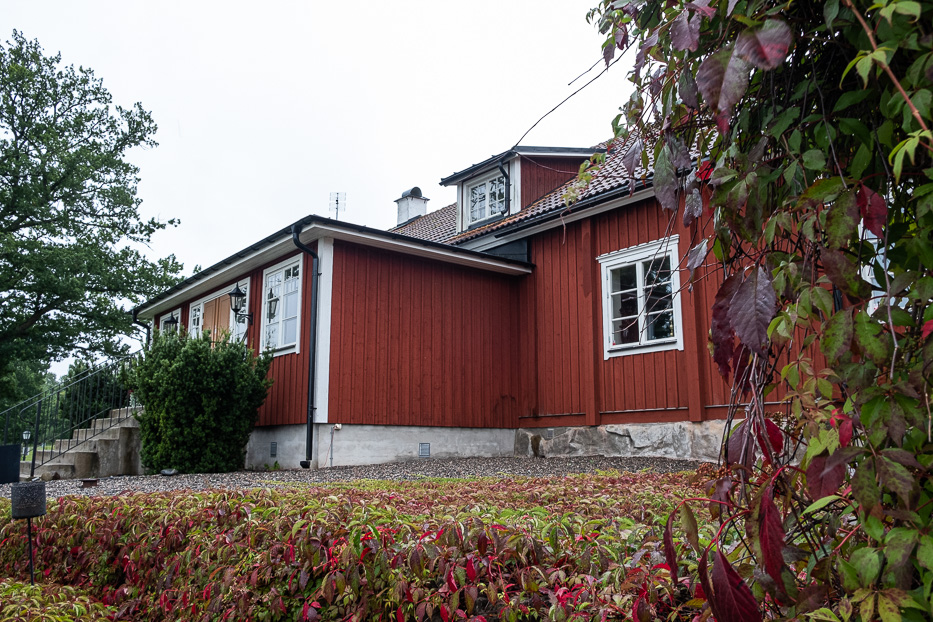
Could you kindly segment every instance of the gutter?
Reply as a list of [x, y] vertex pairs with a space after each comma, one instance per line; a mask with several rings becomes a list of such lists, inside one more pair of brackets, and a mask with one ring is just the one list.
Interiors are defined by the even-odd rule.
[[151, 325], [142, 322], [138, 320], [137, 316], [138, 312], [138, 308], [132, 308], [132, 324], [145, 328], [146, 332], [146, 338], [145, 345], [148, 346], [151, 340]]
[[305, 469], [310, 468], [312, 458], [314, 413], [316, 409], [315, 400], [316, 358], [317, 324], [318, 309], [319, 303], [318, 289], [320, 272], [319, 257], [315, 251], [300, 241], [299, 236], [303, 228], [302, 222], [298, 222], [291, 226], [292, 239], [296, 247], [312, 257], [311, 292], [312, 297], [310, 326], [308, 343], [309, 351], [308, 391], [307, 404], [306, 459], [300, 462], [300, 466]]

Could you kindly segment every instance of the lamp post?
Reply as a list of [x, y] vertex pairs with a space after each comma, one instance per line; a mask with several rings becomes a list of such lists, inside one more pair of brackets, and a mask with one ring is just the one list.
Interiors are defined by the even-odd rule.
[[23, 454], [22, 459], [25, 460], [28, 450], [28, 442], [31, 437], [31, 431], [27, 429], [22, 432], [23, 444]]
[[236, 321], [239, 322], [241, 318], [246, 318], [249, 325], [252, 325], [253, 321], [251, 313], [242, 313], [246, 305], [247, 294], [239, 288], [239, 284], [236, 284], [234, 290], [228, 293], [230, 300], [231, 309], [235, 316]]
[[32, 518], [46, 515], [46, 486], [44, 481], [37, 482], [25, 482], [13, 483], [11, 487], [11, 514], [13, 519], [27, 519], [27, 531], [29, 543], [29, 562], [31, 582], [34, 585], [34, 563], [33, 542], [31, 528], [31, 522]]

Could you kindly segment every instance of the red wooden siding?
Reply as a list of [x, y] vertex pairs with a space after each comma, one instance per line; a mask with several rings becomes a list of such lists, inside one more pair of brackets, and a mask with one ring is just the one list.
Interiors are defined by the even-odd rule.
[[[534, 413], [521, 419], [521, 426], [592, 425], [615, 423], [690, 420], [696, 421], [724, 414], [704, 406], [728, 403], [728, 388], [708, 361], [706, 338], [709, 321], [708, 313], [719, 281], [714, 276], [696, 285], [693, 292], [686, 291], [688, 271], [681, 270], [681, 306], [684, 349], [603, 358], [602, 285], [597, 256], [676, 234], [680, 236], [679, 251], [682, 256], [691, 246], [692, 235], [670, 213], [659, 209], [653, 199], [625, 207], [537, 235], [530, 241], [535, 272], [522, 286], [522, 316], [534, 325], [532, 344], [523, 344], [524, 356], [533, 372], [525, 371], [522, 382], [535, 389]], [[526, 329], [521, 339], [530, 338]]]
[[519, 387], [519, 348], [514, 336], [519, 331], [517, 279], [339, 242], [335, 243], [331, 338], [329, 422], [387, 425], [422, 425], [479, 427], [515, 427], [524, 399]]
[[580, 165], [586, 158], [522, 156], [521, 161], [521, 205], [523, 209], [577, 175]]
[[[301, 308], [299, 316], [300, 328], [299, 337], [299, 352], [286, 354], [274, 357], [268, 374], [274, 381], [269, 391], [266, 401], [260, 409], [257, 425], [304, 424], [307, 420], [308, 372], [309, 358], [308, 343], [311, 312], [311, 283], [312, 261], [310, 256], [295, 249], [295, 252], [290, 252], [250, 273], [250, 310], [254, 315], [253, 332], [249, 341], [254, 348], [259, 346], [259, 332], [261, 324], [263, 281], [263, 270], [279, 263], [301, 252], [302, 257]], [[310, 245], [316, 251], [316, 242]]]

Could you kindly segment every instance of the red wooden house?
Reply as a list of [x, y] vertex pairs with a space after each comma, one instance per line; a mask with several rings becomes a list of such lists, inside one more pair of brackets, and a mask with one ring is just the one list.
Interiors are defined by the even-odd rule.
[[[729, 392], [708, 360], [706, 336], [715, 284], [702, 281], [688, 292], [681, 258], [698, 234], [659, 208], [644, 170], [629, 178], [614, 152], [570, 210], [562, 197], [593, 149], [518, 147], [451, 175], [440, 182], [457, 188], [458, 202], [430, 213], [418, 187], [397, 199], [399, 225], [387, 232], [314, 216], [306, 217], [190, 278], [135, 309], [138, 317], [161, 326], [172, 316], [191, 331], [229, 329], [258, 349], [273, 349], [272, 386], [247, 452], [247, 467], [255, 468], [278, 461], [283, 467], [361, 464], [425, 457], [513, 455], [655, 455], [716, 459]], [[228, 293], [236, 287], [245, 293], [252, 324], [231, 313]]]

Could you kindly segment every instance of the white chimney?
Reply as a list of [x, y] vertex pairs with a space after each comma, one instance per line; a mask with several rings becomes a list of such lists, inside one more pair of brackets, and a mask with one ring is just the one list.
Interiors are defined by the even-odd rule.
[[422, 196], [421, 188], [417, 187], [404, 191], [400, 199], [396, 200], [398, 211], [397, 227], [415, 218], [426, 215], [426, 204], [429, 199]]

